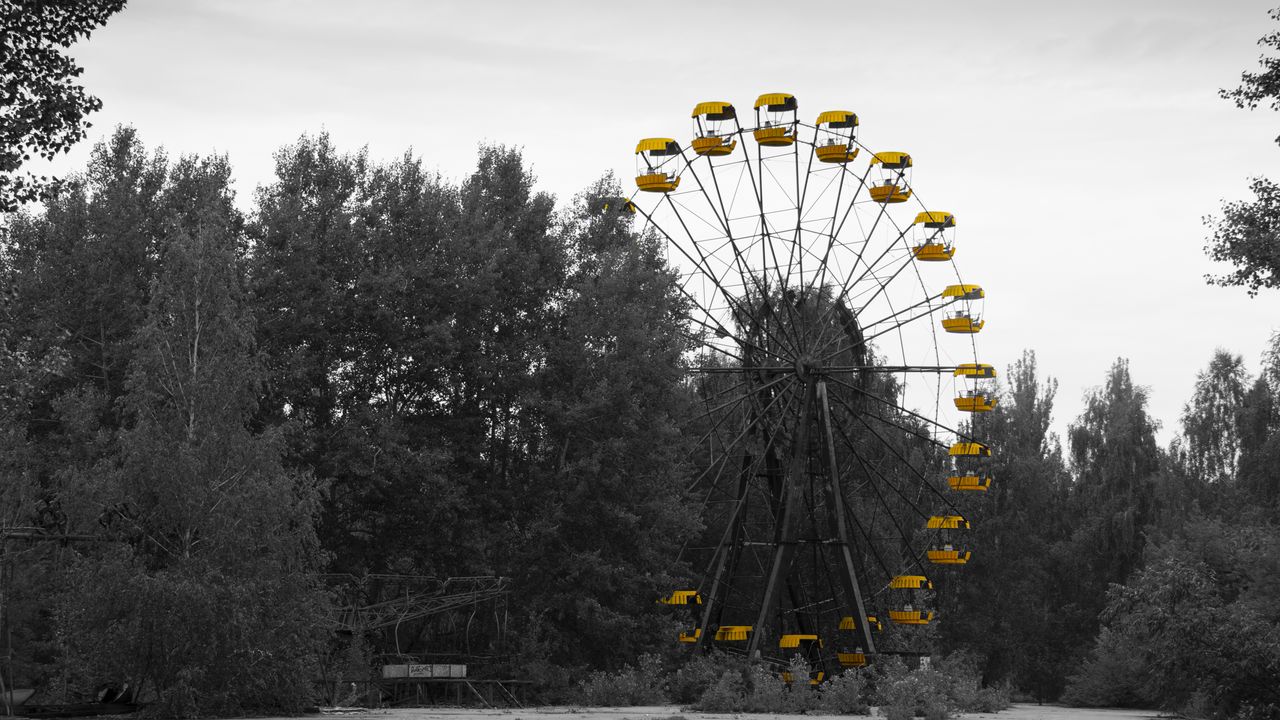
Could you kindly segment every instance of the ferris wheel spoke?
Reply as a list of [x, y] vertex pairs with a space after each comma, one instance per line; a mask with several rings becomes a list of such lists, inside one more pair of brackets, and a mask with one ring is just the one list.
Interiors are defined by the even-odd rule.
[[[763, 299], [767, 293], [766, 288], [761, 286], [758, 276], [745, 267], [747, 252], [739, 247], [739, 244], [732, 231], [728, 212], [725, 208], [717, 177], [709, 155], [707, 161], [711, 171], [710, 175], [716, 192], [717, 203], [713, 203], [710, 196], [707, 192], [706, 187], [696, 173], [693, 163], [685, 164], [696, 180], [704, 198], [720, 222], [727, 242], [729, 246], [741, 285], [745, 288], [747, 284], [747, 279], [750, 278]], [[735, 200], [737, 191], [735, 187]]]
[[[917, 419], [930, 424], [940, 430], [954, 435], [961, 440], [977, 442], [975, 438], [911, 410], [895, 402], [843, 381], [836, 377], [830, 377], [831, 381], [845, 388], [858, 393], [883, 405], [909, 415]], [[944, 444], [939, 444], [943, 447], [948, 447]]]
[[[785, 376], [778, 381], [793, 380], [791, 384], [783, 385], [782, 389], [775, 396], [764, 408], [762, 413], [766, 413], [771, 408], [782, 398], [791, 395], [790, 391], [793, 387], [795, 378], [792, 376]], [[723, 448], [722, 452], [726, 455], [741, 442], [750, 432], [752, 428], [750, 425]], [[689, 484], [689, 490], [698, 485], [705, 476], [707, 471], [704, 471]], [[753, 396], [759, 393], [748, 393], [747, 396]]]
[[[928, 515], [920, 511], [918, 507], [899, 491], [896, 485], [892, 483], [877, 469], [867, 462], [851, 441], [846, 437], [846, 443], [850, 451], [863, 469], [879, 478], [881, 483], [893, 490], [913, 510], [927, 520]], [[904, 544], [909, 545], [912, 535], [907, 532], [902, 523], [893, 512], [892, 507], [876, 483], [870, 485], [883, 510]], [[872, 552], [889, 579], [897, 573], [890, 572], [877, 550], [878, 544], [872, 543]], [[920, 558], [911, 553], [912, 558], [917, 566], [922, 570], [922, 574], [927, 574]]]
[[782, 376], [771, 381], [759, 387], [746, 391], [716, 407], [708, 410], [690, 419], [690, 421], [695, 421], [703, 419], [712, 414], [725, 410], [732, 409], [735, 405], [760, 394], [771, 388], [788, 380], [794, 380], [793, 376]]
[[[782, 273], [782, 267], [778, 260], [774, 243], [774, 234], [771, 229], [764, 201], [764, 161], [762, 147], [756, 145], [756, 172], [752, 172], [750, 161], [746, 166], [752, 185], [759, 213], [758, 234], [760, 241], [765, 268], [772, 267], [779, 283], [778, 292], [786, 291], [788, 283]], [[794, 313], [787, 303], [788, 322], [784, 323], [784, 327], [790, 326], [796, 334]], [[798, 334], [792, 337], [796, 344], [792, 349], [793, 354], [798, 355], [801, 351]], [[766, 275], [766, 287], [762, 294], [762, 300], [768, 303]], [[757, 172], [760, 177], [757, 183]]]
[[[825, 352], [836, 342], [836, 348], [825, 355], [820, 355], [821, 361], [825, 362], [844, 352], [863, 346], [867, 346], [874, 339], [901, 329], [917, 320], [933, 317], [936, 312], [945, 308], [954, 303], [954, 301], [944, 303], [935, 307], [931, 306], [927, 312], [923, 312], [910, 316], [869, 335], [862, 337], [858, 342], [845, 345], [842, 337], [838, 335], [829, 340], [816, 350], [815, 354]], [[919, 302], [912, 306], [896, 312], [878, 321], [860, 326], [863, 330], [882, 324], [915, 308], [932, 302], [941, 296], [937, 295]]]
[[[863, 578], [870, 578], [866, 570], [865, 557], [870, 555], [880, 567], [886, 577], [892, 577], [892, 573], [884, 563], [882, 557], [873, 549], [878, 545], [877, 540], [896, 540], [896, 537], [874, 537], [865, 529], [850, 505], [846, 503], [844, 510], [850, 522], [866, 543], [862, 548], [863, 552], [858, 553], [858, 559]], [[874, 517], [873, 515], [872, 523], [874, 527]]]
[[[725, 289], [717, 276], [703, 257], [702, 260], [696, 259], [684, 248], [683, 244], [676, 242], [672, 236], [647, 213], [640, 209], [650, 224], [662, 235], [666, 238], [669, 244], [673, 246], [702, 272], [705, 277], [710, 280], [717, 289], [720, 295], [731, 308], [754, 320], [753, 316], [734, 301], [734, 296]], [[716, 315], [695, 297], [690, 297], [691, 301], [710, 318]], [[786, 343], [778, 343], [784, 347], [788, 347]], [[774, 341], [778, 342], [776, 338], [771, 337]], [[699, 247], [694, 242], [694, 248]], [[686, 296], [690, 295], [686, 290]], [[699, 248], [699, 256], [701, 252]]]
[[[745, 308], [745, 304], [733, 303], [733, 297], [724, 286], [722, 278], [716, 275], [710, 264], [708, 257], [703, 253], [700, 245], [696, 241], [691, 244], [702, 260], [698, 265], [719, 290], [721, 294], [736, 311], [745, 314], [752, 322], [754, 327], [762, 327], [772, 340], [793, 353], [797, 352], [795, 346], [781, 341], [767, 330], [767, 324], [763, 323], [763, 318], [757, 317]], [[687, 236], [692, 237], [687, 226], [675, 205], [667, 195], [667, 203]], [[762, 296], [766, 300], [763, 307], [771, 309], [771, 304], [767, 302], [767, 296]], [[689, 254], [685, 253], [686, 257], [693, 261]], [[726, 266], [726, 273], [730, 270]], [[659, 228], [660, 232], [666, 233]]]
[[[700, 625], [701, 634], [705, 635], [708, 631], [707, 624], [712, 612], [712, 606], [717, 600], [717, 590], [723, 579], [726, 568], [727, 554], [730, 550], [730, 539], [736, 532], [741, 539], [749, 541], [748, 530], [739, 520], [753, 489], [750, 478], [754, 476], [760, 465], [767, 456], [766, 452], [761, 452], [740, 469], [738, 498], [729, 516], [717, 547], [717, 551], [708, 562], [707, 571], [703, 573], [704, 585], [698, 586], [701, 593], [707, 578], [713, 578], [711, 591], [707, 595], [707, 602]], [[771, 448], [783, 430], [783, 425], [780, 421], [774, 425], [763, 447]], [[794, 407], [795, 393], [784, 407], [780, 417], [788, 417]], [[761, 559], [757, 557], [758, 570], [763, 574], [764, 568]]]
[[838, 398], [841, 403], [865, 429], [875, 437], [900, 463], [911, 471], [920, 482], [921, 486], [931, 492], [948, 508], [952, 510], [955, 514], [962, 515], [952, 500], [938, 490], [931, 481], [901, 454], [896, 447], [881, 435], [858, 414], [851, 409], [843, 400]]
[[[849, 292], [874, 271], [874, 267], [892, 251], [905, 237], [906, 231], [902, 230], [893, 241], [889, 243], [873, 263], [866, 264], [866, 270], [856, 279], [852, 278], [857, 271], [859, 263], [863, 262], [863, 252], [865, 245], [858, 253], [845, 281], [841, 283], [840, 291], [832, 301], [830, 307], [819, 320], [819, 341], [822, 342], [826, 318], [835, 308], [843, 303]], [[880, 291], [887, 287], [888, 283], [880, 282]], [[876, 226], [884, 214], [882, 210], [876, 221]], [[875, 224], [871, 230], [874, 232]]]
[[856, 201], [858, 193], [865, 185], [865, 180], [870, 171], [870, 166], [860, 178], [849, 172], [845, 166], [841, 164], [836, 198], [829, 225], [830, 231], [828, 235], [829, 240], [819, 266], [819, 275], [815, 287], [820, 290], [825, 286], [826, 278], [832, 251], [837, 245], [841, 226], [837, 226], [836, 219], [840, 211], [840, 202], [846, 179], [851, 176], [857, 178], [858, 184], [854, 189], [850, 204], [850, 209]]
[[[686, 332], [686, 337], [692, 340], [701, 347], [714, 350], [733, 359], [744, 367], [749, 365], [746, 359], [712, 343], [703, 340]], [[730, 332], [719, 323], [713, 326], [697, 318], [686, 315], [686, 319], [699, 325], [717, 335], [723, 333], [726, 338], [730, 336]], [[772, 352], [743, 338], [733, 337], [734, 342], [742, 346], [747, 346], [751, 349], [772, 355], [779, 360], [786, 360]], [[708, 317], [715, 317], [706, 309], [701, 307], [695, 298], [683, 288], [679, 288], [684, 296]]]

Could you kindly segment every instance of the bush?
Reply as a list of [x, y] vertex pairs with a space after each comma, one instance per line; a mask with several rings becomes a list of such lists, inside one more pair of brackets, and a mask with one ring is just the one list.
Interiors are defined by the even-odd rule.
[[695, 655], [682, 667], [672, 674], [669, 681], [669, 689], [672, 701], [684, 705], [692, 705], [698, 703], [705, 694], [717, 685], [726, 672], [735, 672], [740, 680], [744, 661], [740, 658], [716, 652], [704, 655]]
[[870, 710], [868, 699], [869, 686], [866, 672], [859, 669], [849, 669], [828, 680], [821, 685], [817, 705], [817, 709], [826, 714], [845, 714], [868, 715]]
[[114, 548], [92, 562], [80, 561], [72, 584], [58, 606], [58, 624], [67, 639], [65, 660], [73, 675], [88, 680], [90, 684], [68, 689], [83, 696], [97, 681], [128, 682], [157, 715], [179, 718], [201, 716], [296, 713], [314, 702], [315, 659], [323, 636], [316, 628], [325, 628], [325, 596], [315, 588], [310, 575], [303, 573], [236, 577], [192, 560], [161, 571], [148, 572], [127, 548]]
[[647, 654], [639, 658], [637, 667], [626, 665], [619, 671], [611, 673], [601, 671], [593, 672], [578, 687], [575, 699], [578, 704], [589, 706], [619, 706], [663, 704], [667, 702], [667, 684], [663, 674], [661, 660], [656, 656]]
[[949, 679], [938, 670], [924, 668], [910, 671], [900, 659], [892, 658], [880, 663], [876, 669], [875, 688], [873, 696], [884, 709], [884, 713], [889, 720], [910, 720], [917, 715], [923, 715], [929, 720], [946, 720], [952, 708], [949, 695]]
[[820, 706], [820, 694], [804, 680], [809, 677], [809, 668], [802, 658], [798, 658], [787, 668], [796, 682], [788, 683], [782, 679], [780, 671], [774, 667], [758, 665], [723, 671], [715, 682], [692, 707], [697, 710], [711, 712], [738, 712], [800, 714]]
[[691, 707], [695, 710], [710, 712], [741, 712], [745, 704], [746, 688], [743, 670], [724, 670], [712, 685], [705, 690], [700, 697]]
[[948, 706], [955, 711], [969, 713], [977, 712], [986, 713], [993, 713], [1010, 707], [1010, 690], [1008, 685], [998, 687], [983, 687], [981, 681], [980, 662], [971, 653], [958, 652], [935, 661], [933, 668], [947, 680], [947, 690]]

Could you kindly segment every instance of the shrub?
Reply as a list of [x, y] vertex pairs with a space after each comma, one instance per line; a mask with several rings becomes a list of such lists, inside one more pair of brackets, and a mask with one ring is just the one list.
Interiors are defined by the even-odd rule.
[[716, 652], [704, 655], [696, 655], [688, 660], [685, 665], [672, 674], [669, 681], [669, 689], [672, 700], [682, 705], [692, 705], [698, 703], [706, 692], [716, 686], [727, 671], [734, 671], [741, 680], [741, 672], [744, 665], [742, 659]]
[[903, 662], [895, 657], [880, 663], [876, 669], [876, 683], [873, 695], [889, 720], [909, 720], [917, 715], [923, 715], [930, 720], [944, 720], [950, 715], [949, 679], [937, 670], [925, 668], [910, 671]]
[[777, 667], [759, 665], [724, 670], [715, 682], [692, 707], [697, 710], [712, 712], [740, 712], [798, 714], [819, 707], [821, 695], [805, 680], [809, 675], [809, 667], [802, 658], [798, 658], [787, 668], [796, 682], [788, 683], [783, 680]]
[[947, 682], [946, 692], [950, 709], [960, 712], [976, 712], [993, 713], [1008, 708], [1010, 704], [1010, 689], [1007, 685], [999, 687], [982, 687], [980, 664], [972, 654], [964, 652], [957, 652], [937, 660], [933, 667]]
[[701, 697], [692, 705], [692, 709], [711, 712], [741, 712], [745, 704], [746, 687], [743, 670], [724, 670], [716, 681], [702, 693]]
[[817, 705], [817, 709], [826, 714], [849, 714], [864, 715], [869, 714], [870, 707], [867, 701], [869, 689], [866, 672], [857, 668], [844, 671], [820, 685]]
[[656, 656], [647, 654], [640, 657], [636, 667], [627, 664], [617, 672], [609, 673], [601, 671], [593, 672], [580, 684], [575, 698], [578, 704], [589, 706], [615, 706], [663, 704], [667, 702], [667, 690], [660, 659]]

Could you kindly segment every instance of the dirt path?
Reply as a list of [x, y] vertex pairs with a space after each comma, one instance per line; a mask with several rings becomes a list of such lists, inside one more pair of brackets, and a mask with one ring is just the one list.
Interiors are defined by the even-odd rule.
[[[793, 715], [706, 713], [683, 711], [676, 705], [647, 707], [593, 708], [561, 707], [492, 710], [461, 708], [405, 708], [325, 714], [343, 720], [679, 720], [749, 720], [766, 717], [790, 720], [849, 720], [852, 716]], [[959, 716], [956, 720], [1148, 720], [1157, 717], [1155, 711], [1069, 708], [1051, 705], [1016, 704], [1009, 709], [997, 714], [968, 714]]]

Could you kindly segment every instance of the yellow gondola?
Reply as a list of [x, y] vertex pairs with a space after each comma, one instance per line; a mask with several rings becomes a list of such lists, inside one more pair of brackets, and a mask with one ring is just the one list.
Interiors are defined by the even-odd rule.
[[944, 516], [931, 516], [927, 521], [925, 526], [929, 529], [940, 529], [949, 530], [970, 529], [970, 524], [968, 520], [962, 516], [956, 515], [948, 515]]
[[984, 475], [954, 475], [947, 478], [948, 485], [952, 491], [975, 491], [986, 492], [990, 487], [993, 477]]
[[892, 589], [923, 590], [933, 590], [932, 583], [925, 576], [919, 575], [900, 575], [894, 577], [888, 586]]
[[[825, 676], [825, 672], [820, 670], [811, 674], [809, 684], [815, 686], [821, 683]], [[792, 681], [792, 673], [788, 671], [782, 671], [780, 675], [784, 683], [790, 684]]]
[[682, 643], [696, 643], [701, 637], [701, 628], [695, 628], [692, 633], [688, 632], [681, 632], [677, 640]]
[[980, 363], [965, 363], [957, 366], [953, 373], [954, 377], [963, 377], [977, 379], [991, 379], [996, 377], [996, 371], [992, 365]]
[[898, 203], [907, 201], [911, 196], [908, 174], [912, 166], [912, 158], [908, 153], [895, 151], [876, 153], [871, 160], [871, 167], [879, 169], [881, 179], [869, 188], [870, 197], [873, 201], [881, 203]]
[[816, 119], [815, 153], [820, 162], [842, 164], [850, 162], [857, 157], [859, 150], [856, 146], [856, 132], [859, 122], [856, 113], [844, 110], [833, 110], [820, 113]]
[[837, 652], [837, 658], [842, 667], [863, 667], [867, 665], [866, 657], [864, 652]]
[[796, 114], [798, 103], [794, 96], [787, 93], [767, 93], [759, 96], [754, 105], [757, 121], [753, 136], [759, 145], [774, 147], [791, 145], [795, 142], [797, 125]]
[[955, 298], [958, 300], [980, 300], [985, 298], [985, 292], [982, 287], [976, 284], [958, 284], [945, 287], [942, 294], [943, 298]]
[[932, 563], [942, 565], [958, 565], [967, 563], [971, 556], [971, 551], [955, 547], [950, 538], [950, 531], [970, 530], [970, 522], [962, 516], [956, 515], [931, 516], [925, 525], [929, 529], [942, 531], [942, 544], [927, 550], [927, 559]]
[[796, 648], [800, 647], [802, 643], [811, 642], [817, 642], [820, 648], [821, 642], [816, 634], [783, 634], [779, 641], [779, 648]]
[[714, 638], [717, 641], [746, 641], [754, 628], [751, 626], [720, 626], [716, 631]]
[[949, 261], [953, 258], [955, 251], [954, 242], [948, 232], [956, 226], [954, 214], [943, 211], [924, 211], [918, 213], [913, 223], [912, 231], [916, 238], [913, 244], [913, 255], [917, 260], [929, 262]]
[[949, 544], [945, 544], [939, 547], [927, 550], [927, 559], [932, 563], [942, 565], [959, 565], [966, 564], [969, 560], [971, 556], [971, 551], [957, 549]]
[[972, 413], [977, 412], [986, 412], [994, 410], [997, 402], [995, 398], [984, 392], [980, 391], [972, 391], [953, 399], [955, 406], [959, 411]]
[[[839, 624], [838, 629], [842, 631], [855, 631], [857, 626], [852, 616], [843, 616]], [[866, 618], [869, 629], [878, 631], [882, 629], [882, 625], [875, 615], [868, 615]]]
[[958, 442], [949, 447], [949, 455], [953, 457], [979, 457], [981, 458], [990, 457], [992, 453], [990, 448], [982, 443], [972, 442]]
[[942, 317], [941, 324], [944, 330], [949, 333], [968, 334], [975, 334], [981, 331], [985, 325], [985, 320], [976, 317], [969, 311], [957, 311]]
[[696, 154], [708, 156], [722, 156], [731, 154], [737, 145], [736, 135], [739, 130], [735, 107], [730, 103], [717, 101], [697, 103], [692, 113], [694, 136], [691, 146]]
[[636, 147], [637, 168], [635, 181], [640, 191], [669, 193], [679, 187], [680, 181], [679, 172], [682, 155], [678, 142], [670, 138], [647, 138], [641, 140]]
[[901, 609], [891, 609], [889, 612], [890, 621], [898, 624], [911, 625], [927, 625], [934, 619], [935, 613], [931, 610], [918, 610], [910, 606], [906, 606]]
[[659, 603], [667, 605], [686, 605], [693, 604], [702, 605], [702, 600], [697, 590], [676, 590], [669, 595], [658, 600]]

